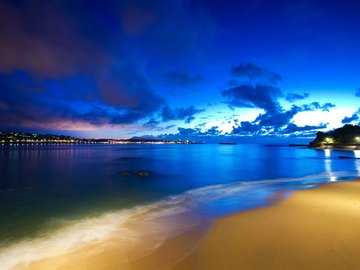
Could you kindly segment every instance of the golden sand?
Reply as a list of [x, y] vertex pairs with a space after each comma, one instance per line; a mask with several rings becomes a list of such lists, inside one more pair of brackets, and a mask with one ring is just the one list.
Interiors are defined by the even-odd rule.
[[358, 249], [360, 245], [360, 181], [348, 181], [295, 192], [291, 197], [275, 205], [236, 214], [216, 221], [204, 241], [197, 247], [198, 241], [202, 236], [202, 232], [199, 228], [168, 240], [154, 252], [136, 259], [127, 260], [128, 255], [123, 252], [117, 243], [109, 240], [94, 247], [99, 252], [91, 253], [86, 257], [78, 255], [94, 249], [91, 245], [59, 257], [46, 259], [32, 263], [27, 269], [46, 270], [54, 269], [63, 270], [73, 269], [80, 270], [123, 269], [150, 270], [171, 269], [175, 270], [204, 269], [262, 269], [290, 270], [295, 269], [360, 269], [360, 257]]
[[337, 269], [341, 270], [350, 269], [360, 269], [360, 257], [359, 253], [360, 239], [360, 181], [351, 181], [340, 183], [334, 183], [320, 187], [296, 192], [292, 197], [273, 206], [241, 213], [216, 221], [208, 237], [198, 249], [185, 259], [176, 265], [173, 269], [266, 269], [288, 270], [295, 269]]

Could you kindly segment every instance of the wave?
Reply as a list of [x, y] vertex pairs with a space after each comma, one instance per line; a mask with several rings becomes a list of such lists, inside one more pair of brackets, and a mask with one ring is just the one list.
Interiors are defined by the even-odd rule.
[[[300, 183], [313, 184], [328, 182], [334, 179], [341, 180], [351, 179], [359, 176], [359, 172], [327, 172], [298, 178], [269, 179], [253, 181], [245, 181], [209, 186], [193, 189], [177, 195], [170, 196], [156, 203], [122, 210], [109, 212], [79, 220], [60, 221], [64, 225], [59, 229], [42, 235], [34, 239], [25, 240], [3, 246], [0, 250], [1, 269], [8, 270], [18, 267], [25, 269], [35, 261], [66, 254], [80, 248], [91, 244], [93, 248], [88, 250], [84, 256], [103, 251], [103, 246], [97, 245], [108, 239], [112, 239], [112, 244], [116, 243], [121, 250], [127, 254], [126, 259], [131, 260], [142, 257], [154, 251], [168, 239], [184, 233], [200, 225], [209, 223], [209, 218], [201, 213], [200, 209], [221, 201], [242, 200], [244, 195], [248, 194], [253, 195], [255, 191], [272, 189], [275, 185], [294, 184], [288, 190], [298, 189]], [[267, 192], [264, 197], [274, 196], [274, 192]]]

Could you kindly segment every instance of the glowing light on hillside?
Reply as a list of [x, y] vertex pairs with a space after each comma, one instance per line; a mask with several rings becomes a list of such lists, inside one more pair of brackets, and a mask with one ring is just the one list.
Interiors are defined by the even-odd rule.
[[334, 143], [334, 139], [329, 137], [326, 137], [325, 140], [326, 143]]

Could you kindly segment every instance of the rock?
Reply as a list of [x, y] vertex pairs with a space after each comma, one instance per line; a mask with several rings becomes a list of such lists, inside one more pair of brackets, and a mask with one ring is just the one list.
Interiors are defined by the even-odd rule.
[[135, 174], [141, 177], [148, 177], [149, 175], [149, 173], [147, 172], [138, 172]]
[[120, 174], [123, 176], [127, 176], [126, 177], [131, 175], [128, 171], [124, 171]]

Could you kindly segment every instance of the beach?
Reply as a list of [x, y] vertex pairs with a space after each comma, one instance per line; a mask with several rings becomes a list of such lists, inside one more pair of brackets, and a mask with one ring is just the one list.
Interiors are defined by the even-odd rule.
[[293, 196], [273, 206], [253, 210], [233, 215], [216, 221], [207, 238], [198, 249], [175, 266], [173, 270], [188, 269], [360, 269], [360, 262], [358, 254], [358, 248], [360, 241], [360, 183], [358, 178], [357, 181], [351, 181], [340, 183], [333, 183], [316, 188], [295, 192]]
[[[147, 253], [140, 250], [134, 250], [124, 249], [127, 243], [119, 243], [113, 238], [100, 243], [89, 245], [62, 255], [33, 262], [29, 265], [20, 267], [15, 269], [57, 269], [61, 270], [76, 269], [169, 269], [177, 270], [190, 269], [360, 269], [360, 262], [357, 251], [360, 240], [360, 178], [355, 181], [349, 181], [324, 185], [317, 188], [307, 189], [294, 192], [290, 197], [273, 205], [242, 212], [215, 220], [214, 224], [204, 237], [200, 226], [169, 239], [160, 246]], [[147, 240], [143, 239], [142, 245], [147, 246]]]

